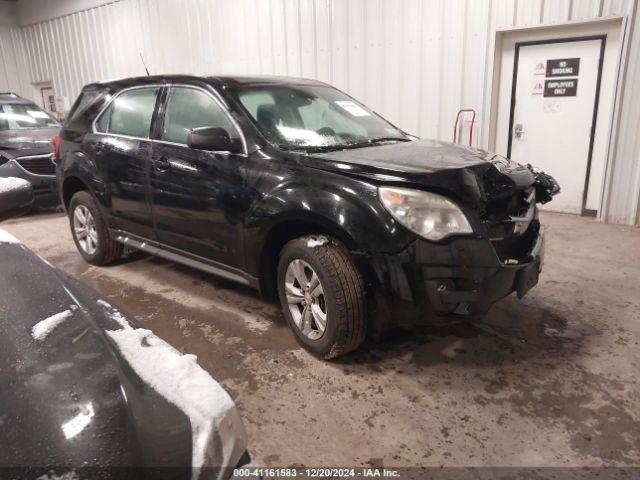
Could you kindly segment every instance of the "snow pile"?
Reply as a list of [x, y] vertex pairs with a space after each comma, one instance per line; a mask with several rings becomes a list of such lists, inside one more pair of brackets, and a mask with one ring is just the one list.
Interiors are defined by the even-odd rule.
[[18, 239], [5, 230], [1, 228], [0, 229], [0, 243], [21, 243]]
[[81, 478], [75, 473], [77, 472], [73, 471], [66, 472], [59, 475], [55, 474], [52, 470], [49, 474], [43, 474], [35, 480], [78, 480]]
[[0, 194], [7, 192], [14, 189], [22, 188], [30, 186], [30, 183], [26, 180], [21, 178], [11, 177], [6, 177], [4, 178], [0, 178]]
[[312, 236], [309, 236], [307, 242], [307, 247], [312, 248], [321, 246], [327, 244], [329, 240], [326, 236], [322, 235], [316, 235]]
[[73, 313], [77, 307], [73, 304], [69, 309], [51, 316], [39, 322], [32, 327], [32, 336], [35, 340], [40, 341], [44, 340], [53, 330], [65, 320], [73, 315]]
[[167, 343], [146, 329], [131, 327], [119, 311], [103, 301], [99, 301], [110, 317], [121, 325], [123, 329], [106, 331], [118, 347], [122, 355], [140, 378], [171, 403], [177, 406], [189, 417], [192, 431], [192, 462], [193, 474], [196, 479], [200, 468], [204, 466], [207, 448], [212, 440], [212, 434], [227, 412], [234, 407], [233, 401], [226, 391], [205, 371], [197, 364], [195, 355], [187, 354], [183, 355]]
[[117, 309], [107, 302], [101, 299], [96, 302], [107, 310], [107, 314], [111, 319], [116, 321], [122, 328], [127, 329], [133, 328], [125, 318]]

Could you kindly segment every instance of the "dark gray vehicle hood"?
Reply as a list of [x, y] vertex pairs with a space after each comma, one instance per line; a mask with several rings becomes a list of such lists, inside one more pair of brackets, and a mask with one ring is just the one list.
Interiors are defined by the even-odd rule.
[[511, 195], [515, 189], [528, 188], [536, 182], [536, 175], [532, 170], [499, 155], [472, 148], [435, 140], [418, 140], [407, 142], [398, 142], [382, 145], [303, 155], [298, 158], [306, 166], [362, 177], [382, 183], [407, 184], [444, 192], [470, 202], [490, 200], [502, 196]]
[[52, 128], [26, 129], [0, 131], [0, 155], [10, 158], [14, 158], [22, 156], [44, 154], [53, 152], [52, 138], [59, 132], [60, 127]]
[[325, 153], [313, 154], [313, 157], [336, 161], [341, 161], [399, 172], [408, 173], [431, 173], [439, 170], [466, 167], [491, 161], [498, 156], [484, 151], [442, 141], [426, 139], [407, 142], [398, 142], [376, 145], [369, 147], [340, 150]]
[[[148, 331], [138, 327], [135, 321], [100, 298], [96, 292], [54, 268], [20, 243], [7, 243], [7, 234], [0, 228], [0, 425], [0, 468], [14, 469], [17, 474], [32, 473], [36, 476], [54, 471], [59, 475], [73, 469], [87, 470], [88, 478], [136, 478], [145, 477], [193, 479], [191, 467], [194, 456], [195, 429], [210, 418], [211, 435], [206, 438], [206, 467], [198, 478], [217, 478], [228, 462], [237, 462], [246, 449], [246, 438], [238, 438], [238, 445], [225, 445], [218, 436], [217, 421], [241, 422], [232, 400], [221, 387], [206, 399], [214, 403], [215, 416], [206, 406], [200, 411], [204, 420], [194, 420], [192, 404], [183, 387], [183, 400], [170, 396], [175, 387], [162, 371], [165, 363], [178, 362], [187, 378], [190, 366], [188, 356], [166, 351], [173, 348]], [[164, 355], [175, 355], [168, 359], [156, 355], [158, 367], [140, 357], [146, 348], [155, 354], [157, 346]], [[213, 388], [208, 382], [217, 383], [206, 374], [205, 387]], [[170, 385], [169, 396], [163, 389], [163, 382]], [[148, 373], [158, 374], [149, 381]]]

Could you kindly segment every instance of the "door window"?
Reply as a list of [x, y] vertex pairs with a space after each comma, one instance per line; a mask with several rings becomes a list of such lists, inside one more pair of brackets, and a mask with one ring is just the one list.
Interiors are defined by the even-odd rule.
[[239, 139], [239, 135], [228, 115], [210, 96], [201, 90], [184, 87], [171, 88], [166, 109], [162, 134], [162, 140], [186, 145], [188, 135], [191, 130], [202, 127], [222, 127], [227, 131], [232, 139]]
[[116, 134], [142, 138], [149, 138], [152, 118], [159, 88], [142, 88], [128, 91], [118, 96], [101, 116], [98, 121], [97, 128], [99, 132]]

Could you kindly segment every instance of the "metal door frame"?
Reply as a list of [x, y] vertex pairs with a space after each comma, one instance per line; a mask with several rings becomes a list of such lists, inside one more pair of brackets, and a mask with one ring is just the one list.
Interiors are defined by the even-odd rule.
[[587, 197], [591, 167], [593, 149], [595, 138], [597, 115], [600, 93], [601, 81], [607, 34], [562, 38], [518, 42], [515, 43], [514, 64], [513, 70], [512, 87], [510, 107], [507, 155], [510, 159], [512, 149], [514, 113], [516, 101], [517, 80], [519, 56], [520, 48], [526, 46], [557, 43], [566, 43], [596, 40], [600, 40], [600, 54], [598, 62], [598, 68], [590, 137], [588, 150], [587, 165], [583, 193], [581, 212], [582, 216], [597, 216], [597, 211], [586, 208]]

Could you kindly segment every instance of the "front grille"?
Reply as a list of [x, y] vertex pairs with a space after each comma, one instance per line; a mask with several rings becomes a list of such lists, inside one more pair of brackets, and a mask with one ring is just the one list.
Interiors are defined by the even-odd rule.
[[30, 173], [40, 175], [55, 175], [55, 166], [52, 160], [53, 154], [48, 154], [44, 155], [40, 155], [20, 157], [14, 160], [25, 170]]
[[529, 261], [528, 255], [533, 247], [537, 239], [540, 226], [538, 219], [532, 221], [527, 230], [523, 234], [500, 239], [496, 239], [492, 240], [492, 244], [501, 262], [508, 264], [518, 264], [524, 262]]
[[511, 217], [519, 217], [526, 213], [532, 202], [535, 203], [535, 195], [533, 187], [525, 189], [517, 190], [510, 195], [504, 196], [488, 201], [484, 209], [484, 220], [492, 223], [501, 222], [507, 220]]
[[503, 263], [510, 264], [516, 264], [527, 261], [528, 254], [535, 242], [539, 228], [539, 223], [535, 216], [536, 202], [534, 187], [518, 190], [512, 194], [486, 203], [483, 220], [488, 229], [490, 239], [498, 256]]
[[510, 195], [489, 201], [484, 205], [481, 217], [488, 229], [490, 239], [500, 239], [523, 233], [527, 228], [534, 215], [536, 202], [534, 189], [531, 187], [527, 189], [518, 190]]

